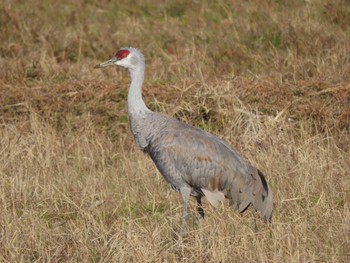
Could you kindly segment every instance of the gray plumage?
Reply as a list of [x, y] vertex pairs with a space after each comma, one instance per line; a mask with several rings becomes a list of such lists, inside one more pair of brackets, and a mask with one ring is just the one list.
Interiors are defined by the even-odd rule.
[[128, 109], [131, 130], [137, 144], [145, 153], [149, 154], [162, 175], [172, 188], [181, 193], [184, 201], [182, 221], [180, 229], [180, 237], [183, 233], [186, 223], [188, 203], [191, 195], [197, 198], [197, 211], [204, 218], [204, 213], [201, 200], [204, 195], [212, 205], [216, 206], [225, 198], [229, 198], [236, 209], [242, 213], [250, 204], [260, 213], [262, 218], [266, 223], [271, 221], [273, 207], [272, 200], [272, 193], [262, 173], [257, 169], [244, 161], [237, 152], [219, 138], [207, 132], [184, 123], [176, 119], [148, 110], [142, 99], [142, 86], [144, 70], [144, 57], [136, 48], [122, 48], [112, 59], [95, 66], [99, 68], [112, 65], [121, 66], [129, 69], [131, 77], [131, 83], [128, 95]]

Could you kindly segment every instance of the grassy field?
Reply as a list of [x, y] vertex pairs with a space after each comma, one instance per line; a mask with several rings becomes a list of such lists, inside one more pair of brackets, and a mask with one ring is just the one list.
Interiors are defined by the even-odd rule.
[[[93, 0], [87, 1], [9, 0], [0, 2], [0, 262], [350, 262], [350, 1], [344, 0], [184, 1], [123, 1]], [[182, 211], [182, 196], [171, 191], [149, 158], [136, 148], [129, 129], [126, 102], [129, 77], [127, 72], [120, 69], [93, 70], [94, 65], [109, 58], [122, 46], [135, 46], [145, 54], [147, 66], [143, 93], [146, 103], [152, 110], [159, 111], [216, 134], [238, 150], [249, 161], [265, 173], [274, 193], [274, 217], [271, 226], [262, 223], [251, 209], [240, 215], [226, 203], [219, 209], [213, 209], [205, 200], [206, 220], [198, 225], [195, 216], [195, 202], [191, 202], [191, 220], [178, 251], [176, 237]]]

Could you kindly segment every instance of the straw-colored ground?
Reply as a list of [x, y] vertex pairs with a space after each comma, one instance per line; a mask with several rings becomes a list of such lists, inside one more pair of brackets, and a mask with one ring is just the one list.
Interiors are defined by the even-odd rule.
[[[0, 262], [328, 262], [350, 262], [350, 2], [345, 0], [276, 1], [105, 1], [7, 1], [0, 2]], [[239, 215], [226, 203], [219, 209], [214, 209], [205, 201], [206, 220], [198, 225], [195, 218], [195, 202], [191, 203], [191, 220], [183, 241], [176, 252], [176, 235], [182, 211], [180, 195], [171, 191], [149, 158], [135, 147], [128, 125], [126, 98], [129, 81], [128, 73], [120, 69], [93, 70], [93, 65], [111, 57], [120, 46], [136, 46], [144, 52], [147, 66], [144, 93], [146, 103], [153, 110], [162, 112], [214, 133], [236, 148], [244, 157], [265, 173], [274, 193], [275, 212], [272, 225], [264, 225], [251, 210]]]

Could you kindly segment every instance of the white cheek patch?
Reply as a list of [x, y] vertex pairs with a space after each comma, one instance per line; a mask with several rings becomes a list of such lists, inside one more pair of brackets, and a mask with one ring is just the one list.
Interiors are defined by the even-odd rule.
[[130, 60], [130, 64], [134, 65], [138, 64], [138, 59], [134, 56], [130, 56], [131, 57], [128, 57], [129, 62]]

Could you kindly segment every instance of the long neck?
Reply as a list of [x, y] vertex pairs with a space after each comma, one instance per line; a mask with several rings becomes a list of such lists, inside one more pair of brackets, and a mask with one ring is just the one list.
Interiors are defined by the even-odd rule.
[[128, 93], [128, 113], [131, 115], [142, 115], [147, 112], [149, 111], [142, 98], [142, 86], [144, 75], [144, 66], [142, 63], [140, 66], [139, 64], [136, 68], [128, 70], [130, 71], [131, 82], [130, 87]]

